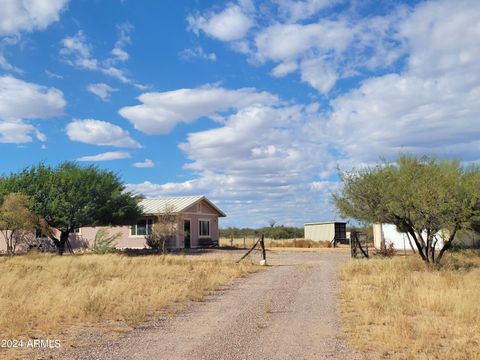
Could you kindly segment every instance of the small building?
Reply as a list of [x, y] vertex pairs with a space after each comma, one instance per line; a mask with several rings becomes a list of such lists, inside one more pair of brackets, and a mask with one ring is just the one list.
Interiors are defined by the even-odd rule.
[[[225, 213], [204, 196], [185, 196], [179, 197], [148, 199], [141, 200], [139, 204], [143, 211], [143, 216], [134, 226], [122, 226], [112, 227], [110, 233], [120, 233], [121, 235], [116, 242], [116, 248], [147, 248], [145, 236], [151, 234], [155, 222], [158, 216], [168, 210], [171, 213], [176, 215], [177, 222], [176, 227], [176, 236], [166, 243], [167, 247], [172, 248], [193, 248], [218, 245], [219, 239], [219, 217], [226, 217]], [[71, 245], [77, 245], [82, 242], [92, 244], [96, 233], [99, 228], [91, 227], [82, 227], [75, 235]]]
[[[176, 235], [165, 244], [169, 248], [192, 248], [216, 246], [219, 241], [219, 218], [227, 216], [217, 206], [204, 196], [185, 196], [177, 197], [150, 199], [142, 199], [139, 204], [143, 211], [143, 215], [134, 226], [129, 225], [109, 227], [109, 234], [120, 234], [116, 242], [116, 249], [140, 249], [148, 247], [145, 236], [152, 233], [153, 226], [159, 216], [168, 209], [169, 213], [173, 214], [176, 219]], [[78, 248], [88, 246], [93, 246], [97, 232], [101, 227], [81, 227], [75, 229], [69, 238], [72, 248]], [[42, 238], [41, 234], [32, 234], [29, 243], [50, 243], [50, 240]], [[0, 238], [0, 252], [6, 251], [5, 241]], [[29, 244], [24, 244], [17, 249], [24, 251]]]
[[413, 239], [406, 233], [398, 231], [396, 226], [392, 224], [373, 224], [373, 233], [374, 245], [375, 249], [380, 250], [384, 246], [388, 247], [392, 245], [395, 250], [416, 250], [416, 246]]
[[324, 222], [308, 223], [304, 224], [304, 236], [305, 240], [318, 241], [326, 241], [330, 242], [334, 240], [341, 243], [348, 243], [346, 228], [346, 222], [331, 221], [329, 222]]
[[[409, 234], [398, 231], [397, 227], [392, 224], [377, 224], [373, 224], [373, 229], [374, 247], [378, 250], [382, 249], [382, 244], [388, 247], [391, 243], [394, 249], [407, 251], [412, 250], [416, 250], [416, 245], [413, 238]], [[480, 234], [470, 231], [463, 230], [456, 233], [454, 242], [461, 244], [466, 247], [476, 247], [480, 246]], [[448, 233], [447, 230], [442, 230], [435, 235], [437, 240], [436, 248], [441, 248], [443, 245], [443, 238]], [[425, 238], [426, 234], [424, 234]]]

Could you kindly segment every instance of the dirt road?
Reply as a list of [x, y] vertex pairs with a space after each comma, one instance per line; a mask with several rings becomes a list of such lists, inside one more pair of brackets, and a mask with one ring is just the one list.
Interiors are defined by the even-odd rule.
[[202, 302], [192, 304], [173, 318], [163, 320], [155, 326], [136, 330], [107, 343], [73, 349], [63, 355], [70, 359], [264, 359], [351, 359], [355, 357], [341, 333], [336, 296], [336, 269], [349, 255], [344, 251], [326, 251], [322, 252], [268, 252], [269, 267], [267, 271], [258, 273], [237, 281], [227, 289], [208, 297]]

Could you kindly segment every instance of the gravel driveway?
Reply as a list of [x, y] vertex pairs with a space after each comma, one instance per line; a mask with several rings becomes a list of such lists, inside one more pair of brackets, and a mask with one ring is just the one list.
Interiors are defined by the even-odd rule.
[[268, 252], [267, 257], [270, 266], [267, 271], [254, 274], [236, 281], [228, 288], [209, 296], [203, 302], [193, 303], [174, 317], [164, 319], [155, 325], [137, 329], [121, 337], [100, 339], [93, 346], [73, 348], [61, 356], [72, 359], [250, 359], [356, 359], [341, 332], [336, 296], [336, 268], [348, 258], [348, 253], [341, 250], [326, 250], [321, 252]]

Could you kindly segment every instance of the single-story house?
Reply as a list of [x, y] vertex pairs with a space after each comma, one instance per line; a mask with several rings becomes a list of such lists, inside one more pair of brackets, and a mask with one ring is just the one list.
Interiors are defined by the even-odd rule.
[[318, 241], [327, 241], [331, 242], [335, 238], [336, 241], [342, 243], [348, 243], [346, 228], [346, 222], [331, 221], [329, 222], [324, 222], [308, 223], [304, 224], [304, 236], [305, 240]]
[[[141, 249], [147, 247], [145, 236], [151, 234], [153, 226], [158, 216], [167, 211], [176, 216], [176, 235], [165, 244], [170, 248], [194, 248], [218, 245], [219, 237], [219, 218], [227, 216], [217, 206], [204, 196], [185, 196], [177, 197], [150, 199], [142, 199], [139, 204], [143, 211], [143, 215], [134, 226], [122, 226], [108, 227], [110, 234], [121, 234], [116, 241], [116, 248], [120, 249], [133, 248]], [[82, 227], [76, 229], [70, 236], [70, 242], [73, 248], [89, 245], [93, 245], [97, 231], [102, 227]], [[5, 252], [6, 246], [3, 237], [0, 241], [0, 252]]]

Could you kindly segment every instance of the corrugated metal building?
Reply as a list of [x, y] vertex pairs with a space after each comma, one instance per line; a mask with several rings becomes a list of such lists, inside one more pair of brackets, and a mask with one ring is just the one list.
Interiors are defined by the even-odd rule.
[[346, 231], [346, 222], [330, 221], [332, 222], [326, 222], [308, 223], [304, 224], [304, 236], [305, 240], [320, 241], [327, 241], [331, 242], [335, 238], [337, 242], [344, 243], [348, 243]]

